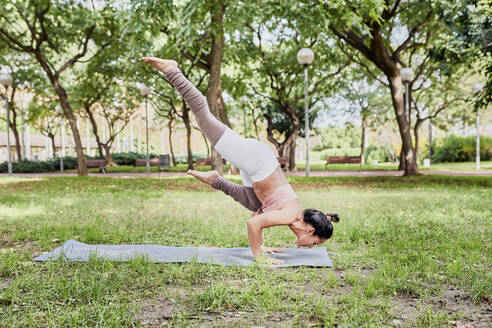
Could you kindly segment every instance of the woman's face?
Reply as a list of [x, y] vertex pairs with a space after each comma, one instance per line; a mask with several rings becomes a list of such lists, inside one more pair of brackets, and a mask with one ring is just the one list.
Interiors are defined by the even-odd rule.
[[313, 246], [318, 245], [323, 243], [328, 239], [321, 238], [315, 235], [311, 234], [299, 234], [298, 236], [297, 234], [296, 245], [299, 247], [303, 246], [306, 247], [312, 248]]

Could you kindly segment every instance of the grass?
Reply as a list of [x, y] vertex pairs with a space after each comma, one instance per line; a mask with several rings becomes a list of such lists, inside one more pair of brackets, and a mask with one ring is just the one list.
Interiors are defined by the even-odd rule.
[[[469, 324], [486, 326], [491, 318], [485, 312], [492, 296], [491, 247], [492, 179], [487, 177], [418, 176], [414, 177], [340, 178], [288, 177], [305, 207], [340, 213], [341, 222], [335, 226], [334, 236], [325, 245], [334, 263], [334, 268], [307, 268], [271, 269], [257, 266], [243, 267], [225, 267], [194, 263], [178, 264], [155, 264], [142, 259], [129, 263], [114, 263], [94, 259], [87, 263], [58, 262], [34, 264], [32, 258], [44, 251], [52, 250], [68, 239], [105, 244], [141, 243], [186, 246], [248, 247], [245, 222], [250, 214], [230, 198], [188, 177], [127, 179], [84, 177], [65, 177], [37, 179], [0, 178], [0, 327], [44, 326], [65, 326], [108, 327], [160, 325], [179, 326], [316, 326], [381, 326], [434, 327]], [[265, 230], [264, 238], [267, 245], [289, 248], [295, 236], [285, 226]]]

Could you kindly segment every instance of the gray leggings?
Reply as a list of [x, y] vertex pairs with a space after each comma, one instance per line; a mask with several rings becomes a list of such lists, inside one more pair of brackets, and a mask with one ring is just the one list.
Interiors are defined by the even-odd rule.
[[[224, 134], [228, 128], [221, 122], [216, 119], [210, 112], [206, 99], [201, 93], [176, 67], [165, 72], [165, 76], [181, 95], [190, 108], [194, 115], [201, 130], [209, 140], [214, 147], [217, 143]], [[257, 211], [262, 205], [251, 186], [242, 186], [229, 181], [219, 176], [212, 184], [212, 188], [219, 190], [232, 197], [248, 209], [252, 211]], [[268, 172], [264, 170], [260, 174], [259, 180]], [[267, 170], [276, 165], [270, 160], [271, 165]], [[241, 173], [244, 179], [246, 176], [242, 170]], [[219, 151], [224, 158], [225, 156]], [[230, 161], [232, 159], [225, 158]], [[232, 132], [229, 128], [230, 134]]]

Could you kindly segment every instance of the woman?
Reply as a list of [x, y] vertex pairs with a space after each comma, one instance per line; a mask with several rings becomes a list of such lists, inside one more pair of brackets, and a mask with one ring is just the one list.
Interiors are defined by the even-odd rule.
[[165, 74], [170, 83], [177, 89], [194, 114], [200, 128], [220, 155], [232, 164], [240, 169], [243, 186], [238, 185], [222, 178], [216, 171], [204, 172], [189, 170], [188, 173], [217, 189], [231, 196], [254, 213], [247, 223], [249, 241], [255, 260], [268, 263], [283, 264], [282, 260], [262, 256], [262, 252], [274, 253], [286, 251], [281, 249], [263, 246], [262, 229], [274, 226], [288, 225], [296, 237], [296, 245], [301, 246], [308, 246], [319, 245], [331, 237], [333, 230], [332, 222], [338, 222], [338, 216], [334, 214], [328, 216], [317, 210], [308, 209], [303, 212], [299, 199], [285, 177], [273, 151], [269, 146], [255, 139], [243, 138], [215, 118], [210, 112], [205, 97], [183, 75], [178, 68], [177, 63], [172, 60], [165, 60], [153, 57], [145, 57], [141, 59]]

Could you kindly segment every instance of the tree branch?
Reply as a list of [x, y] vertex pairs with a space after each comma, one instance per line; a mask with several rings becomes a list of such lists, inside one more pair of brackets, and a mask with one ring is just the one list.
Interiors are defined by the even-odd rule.
[[430, 20], [432, 16], [433, 12], [431, 9], [429, 12], [422, 23], [412, 29], [409, 33], [409, 35], [407, 39], [398, 47], [392, 55], [392, 57], [395, 61], [397, 57], [398, 57], [400, 52], [406, 49], [407, 49], [408, 45], [415, 34], [421, 31], [427, 24]]
[[55, 72], [55, 77], [59, 77], [61, 73], [69, 67], [73, 65], [77, 60], [85, 55], [87, 51], [88, 42], [91, 36], [95, 29], [95, 25], [89, 27], [86, 32], [85, 35], [85, 40], [83, 44], [83, 48], [81, 52], [74, 56], [63, 65], [59, 70]]

